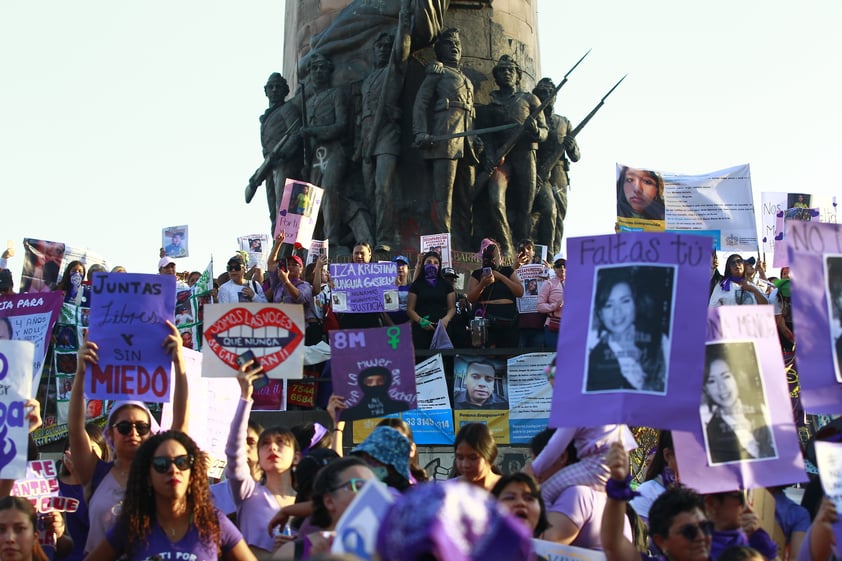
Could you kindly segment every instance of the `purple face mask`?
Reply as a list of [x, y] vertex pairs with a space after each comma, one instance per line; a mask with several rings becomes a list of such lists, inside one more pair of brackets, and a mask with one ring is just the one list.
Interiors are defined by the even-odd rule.
[[429, 284], [434, 284], [436, 279], [438, 275], [439, 267], [438, 265], [432, 263], [424, 264], [424, 269], [425, 279]]

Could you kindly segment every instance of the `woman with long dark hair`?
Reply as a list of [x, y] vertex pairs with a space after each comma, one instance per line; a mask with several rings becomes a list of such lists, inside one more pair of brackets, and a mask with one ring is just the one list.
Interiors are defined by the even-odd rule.
[[767, 298], [760, 289], [748, 280], [743, 259], [739, 254], [732, 254], [727, 258], [724, 269], [724, 278], [714, 285], [709, 301], [709, 307], [716, 307], [724, 305], [743, 305], [768, 304]]
[[148, 438], [140, 447], [131, 468], [121, 511], [116, 523], [106, 534], [106, 538], [85, 558], [89, 561], [115, 561], [122, 558], [128, 561], [140, 561], [153, 558], [166, 559], [192, 559], [196, 561], [211, 561], [219, 558], [228, 561], [256, 561], [241, 534], [230, 520], [215, 507], [210, 493], [207, 474], [209, 459], [190, 437], [180, 431], [167, 431]]
[[631, 268], [627, 267], [601, 269], [598, 274], [593, 323], [596, 327], [597, 343], [590, 351], [588, 360], [587, 391], [627, 390], [653, 392], [663, 392], [665, 388], [666, 368], [665, 349], [669, 348], [668, 340], [663, 328], [656, 320], [662, 315], [655, 312], [653, 299], [649, 294], [639, 290], [640, 279], [635, 279]]
[[621, 170], [617, 183], [617, 216], [620, 217], [662, 221], [665, 219], [664, 182], [662, 177], [655, 171], [631, 168], [625, 165]]
[[419, 349], [430, 349], [436, 327], [441, 322], [445, 330], [450, 321], [455, 315], [455, 292], [451, 283], [443, 278], [441, 272], [441, 257], [438, 253], [430, 251], [425, 254], [422, 261], [423, 273], [419, 278], [412, 282], [407, 299], [407, 315], [412, 323], [412, 333], [414, 348]]
[[0, 499], [0, 537], [2, 537], [2, 550], [0, 550], [0, 561], [48, 561], [47, 556], [39, 543], [39, 533], [36, 529], [38, 513], [26, 497], [6, 496]]
[[519, 346], [518, 313], [516, 298], [524, 295], [524, 287], [513, 267], [501, 266], [501, 256], [498, 241], [486, 238], [481, 243], [480, 251], [483, 267], [472, 271], [468, 286], [467, 300], [474, 305], [475, 317], [483, 317], [488, 321], [487, 332], [487, 342], [489, 347], [515, 347]]

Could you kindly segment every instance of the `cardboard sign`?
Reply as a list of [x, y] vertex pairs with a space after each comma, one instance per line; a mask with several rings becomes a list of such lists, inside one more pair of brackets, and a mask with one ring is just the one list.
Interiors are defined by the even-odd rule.
[[0, 340], [0, 478], [9, 479], [24, 478], [26, 471], [28, 440], [28, 424], [25, 404], [32, 394], [31, 366], [34, 353], [34, 345], [26, 341], [16, 341]]
[[337, 313], [364, 313], [388, 311], [397, 311], [399, 307], [399, 299], [398, 290], [395, 282], [397, 275], [397, 267], [395, 263], [376, 263], [360, 264], [356, 263], [338, 264], [331, 264], [330, 269], [331, 275], [334, 285], [332, 293], [333, 305], [333, 311]]

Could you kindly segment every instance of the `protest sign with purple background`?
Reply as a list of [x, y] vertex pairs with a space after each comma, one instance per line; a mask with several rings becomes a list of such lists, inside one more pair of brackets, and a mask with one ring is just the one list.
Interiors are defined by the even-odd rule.
[[708, 341], [704, 366], [702, 399], [696, 410], [695, 425], [690, 431], [672, 431], [675, 451], [682, 483], [704, 493], [788, 484], [806, 480], [803, 460], [790, 406], [787, 383], [772, 306], [724, 306], [710, 309], [708, 317]]
[[791, 297], [794, 331], [798, 333], [798, 357], [802, 404], [806, 412], [818, 414], [842, 414], [842, 368], [839, 361], [842, 356], [842, 277], [842, 226], [835, 224], [795, 221], [788, 221], [787, 226], [787, 243], [788, 261], [798, 273], [798, 282], [792, 291]]
[[318, 216], [324, 190], [312, 184], [297, 180], [287, 179], [285, 183], [274, 232], [275, 238], [283, 231], [285, 235], [285, 242], [290, 244], [298, 243], [305, 247], [309, 247], [313, 234]]
[[0, 435], [4, 435], [0, 443], [0, 477], [13, 480], [24, 477], [26, 469], [28, 442], [28, 424], [25, 407], [26, 401], [32, 397], [32, 387], [31, 368], [35, 347], [31, 342], [0, 340], [0, 393], [0, 407], [4, 412], [0, 422]]
[[394, 262], [388, 263], [370, 263], [362, 264], [356, 263], [330, 264], [330, 270], [333, 287], [332, 295], [333, 301], [333, 311], [339, 313], [366, 313], [371, 312], [394, 311], [399, 310], [399, 295], [395, 281], [397, 277], [397, 267]]
[[704, 355], [705, 325], [712, 240], [706, 236], [629, 232], [616, 235], [568, 239], [568, 267], [576, 270], [565, 285], [565, 305], [557, 351], [563, 362], [558, 367], [549, 426], [591, 426], [617, 423], [675, 429], [689, 429], [696, 421], [687, 411], [697, 411]]
[[381, 416], [417, 408], [414, 351], [409, 323], [396, 326], [356, 330], [337, 330], [330, 333], [332, 380], [334, 392], [343, 397], [348, 408], [341, 412], [341, 420], [346, 421]]
[[171, 332], [165, 321], [174, 322], [176, 284], [174, 276], [166, 275], [120, 273], [98, 273], [93, 278], [89, 331], [89, 340], [97, 343], [99, 360], [97, 365], [88, 364], [85, 382], [85, 392], [89, 399], [134, 399], [152, 402], [165, 402], [169, 399], [172, 359], [162, 343]]
[[32, 381], [33, 387], [38, 387], [45, 357], [51, 340], [52, 332], [62, 306], [63, 296], [61, 291], [36, 294], [9, 295], [0, 297], [0, 339], [7, 339], [32, 342], [36, 349], [32, 366]]

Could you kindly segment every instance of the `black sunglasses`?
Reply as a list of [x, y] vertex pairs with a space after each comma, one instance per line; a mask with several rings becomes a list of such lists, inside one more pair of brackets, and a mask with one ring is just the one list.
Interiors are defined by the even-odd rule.
[[135, 422], [125, 421], [121, 421], [111, 425], [114, 428], [122, 435], [126, 436], [130, 434], [133, 428], [139, 436], [144, 436], [150, 433], [150, 424], [142, 421]]
[[236, 265], [228, 265], [227, 270], [230, 271], [239, 271], [243, 269], [243, 266], [238, 264], [234, 264]]
[[194, 459], [192, 455], [179, 455], [174, 458], [170, 458], [165, 456], [156, 456], [152, 458], [151, 463], [152, 466], [155, 471], [161, 474], [165, 474], [169, 471], [170, 465], [175, 465], [179, 471], [185, 471], [193, 467]]
[[704, 536], [712, 536], [714, 527], [714, 523], [706, 519], [698, 524], [687, 524], [680, 527], [677, 531], [679, 534], [689, 541], [692, 541], [696, 539], [700, 530]]

